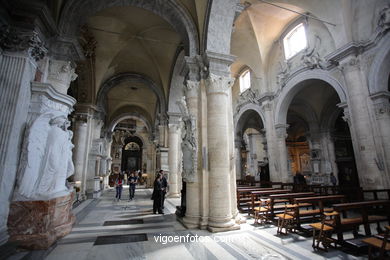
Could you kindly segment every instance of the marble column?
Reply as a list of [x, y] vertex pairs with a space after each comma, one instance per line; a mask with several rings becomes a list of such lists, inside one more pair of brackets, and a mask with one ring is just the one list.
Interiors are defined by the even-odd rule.
[[378, 133], [377, 139], [380, 140], [380, 145], [382, 149], [384, 155], [382, 158], [380, 157], [377, 158], [377, 165], [381, 167], [385, 173], [387, 182], [383, 186], [388, 189], [390, 188], [390, 105], [389, 101], [390, 97], [390, 92], [382, 92], [371, 96], [374, 106], [374, 111], [378, 129], [377, 133]]
[[[190, 176], [184, 176], [186, 183], [186, 211], [185, 216], [183, 219], [184, 225], [188, 228], [198, 228], [200, 221], [200, 190], [198, 166], [198, 162], [196, 160], [195, 162], [183, 161], [183, 163], [192, 163], [193, 172], [191, 178], [187, 178]], [[193, 119], [195, 132], [195, 153], [198, 153], [199, 141], [198, 136], [199, 128], [198, 101], [200, 93], [200, 82], [198, 81], [187, 80], [186, 83], [185, 95], [186, 103], [189, 115], [188, 116]], [[183, 167], [189, 168], [184, 165]]]
[[[9, 39], [13, 38], [16, 39], [20, 38], [20, 46], [14, 46], [15, 48], [8, 46], [0, 46], [0, 120], [1, 124], [0, 131], [0, 162], [2, 166], [0, 170], [0, 245], [5, 243], [8, 239], [7, 226], [7, 221], [9, 210], [10, 200], [13, 191], [20, 152], [21, 141], [28, 112], [31, 94], [30, 83], [34, 78], [37, 66], [35, 58], [39, 58], [31, 55], [34, 48], [28, 45], [23, 46], [22, 42], [28, 42], [34, 36], [18, 36], [16, 31], [14, 36], [10, 35]], [[22, 52], [18, 47], [24, 47]]]
[[236, 139], [235, 142], [235, 150], [236, 168], [236, 179], [238, 180], [243, 179], [246, 177], [242, 175], [242, 165], [241, 150], [241, 146], [242, 142], [241, 139]]
[[229, 147], [228, 118], [227, 102], [229, 102], [228, 97], [228, 92], [234, 80], [227, 76], [217, 75], [210, 73], [206, 80], [207, 102], [207, 134], [209, 165], [209, 219], [208, 228], [213, 232], [228, 230], [232, 228], [235, 224], [232, 218], [231, 202], [227, 194], [230, 194], [230, 161], [228, 147]]
[[79, 199], [84, 201], [86, 192], [86, 176], [85, 172], [87, 160], [87, 156], [88, 124], [88, 120], [89, 116], [86, 114], [80, 114], [76, 113], [75, 117], [74, 126], [74, 137], [73, 141], [75, 145], [73, 156], [75, 167], [74, 182], [75, 180], [76, 184], [80, 189], [80, 195]]
[[321, 142], [323, 161], [324, 162], [321, 168], [321, 172], [327, 174], [327, 178], [326, 183], [330, 185], [331, 185], [329, 176], [330, 172], [333, 172], [335, 176], [338, 176], [338, 170], [336, 162], [335, 150], [334, 141], [330, 132], [322, 132], [321, 135]]
[[284, 182], [291, 182], [293, 177], [289, 175], [288, 170], [288, 159], [286, 142], [288, 125], [286, 124], [278, 124], [276, 125], [275, 126], [276, 132], [277, 144], [279, 159], [279, 181]]
[[267, 145], [267, 153], [269, 165], [270, 176], [270, 180], [275, 182], [280, 181], [281, 178], [279, 173], [280, 171], [280, 165], [277, 140], [274, 126], [273, 107], [271, 101], [265, 101], [261, 107], [264, 112], [265, 119], [264, 122], [265, 130], [265, 134]]
[[373, 108], [370, 103], [367, 102], [368, 94], [368, 89], [366, 76], [362, 70], [359, 57], [348, 57], [341, 65], [342, 71], [346, 82], [348, 97], [348, 112], [344, 104], [344, 113], [350, 127], [357, 166], [359, 176], [360, 184], [364, 189], [378, 189], [385, 188], [385, 185], [388, 181], [380, 164], [382, 153], [378, 147], [381, 141], [375, 139], [374, 134], [376, 130], [373, 123], [375, 119], [371, 115]]
[[176, 120], [172, 120], [170, 115], [170, 120], [172, 123], [169, 124], [169, 150], [168, 154], [169, 166], [169, 192], [168, 197], [180, 197], [180, 193], [178, 185], [179, 181], [178, 175], [179, 159], [179, 138], [181, 138], [180, 127], [179, 122], [173, 122]]

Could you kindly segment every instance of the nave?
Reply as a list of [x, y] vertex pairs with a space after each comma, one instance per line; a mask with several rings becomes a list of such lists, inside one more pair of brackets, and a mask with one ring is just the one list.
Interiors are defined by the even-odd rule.
[[[152, 215], [151, 189], [136, 189], [135, 200], [128, 202], [129, 189], [126, 185], [123, 190], [122, 198], [119, 202], [115, 201], [115, 189], [108, 189], [99, 199], [88, 199], [72, 210], [77, 219], [70, 234], [61, 239], [46, 251], [21, 251], [8, 258], [13, 260], [20, 259], [35, 259], [58, 260], [76, 259], [80, 260], [89, 259], [224, 259], [345, 259], [366, 259], [365, 256], [357, 257], [350, 255], [336, 249], [331, 249], [327, 252], [314, 252], [311, 246], [311, 237], [304, 237], [297, 234], [290, 234], [286, 236], [276, 236], [276, 226], [270, 224], [266, 225], [254, 225], [252, 218], [248, 218], [246, 223], [241, 224], [241, 230], [218, 233], [211, 233], [205, 230], [196, 230], [186, 229], [176, 219], [175, 211], [180, 202], [178, 198], [167, 198], [165, 202], [165, 215]], [[190, 235], [194, 240], [196, 235], [204, 237], [205, 242], [167, 242], [164, 246], [163, 242], [155, 241], [160, 236], [186, 236]]]

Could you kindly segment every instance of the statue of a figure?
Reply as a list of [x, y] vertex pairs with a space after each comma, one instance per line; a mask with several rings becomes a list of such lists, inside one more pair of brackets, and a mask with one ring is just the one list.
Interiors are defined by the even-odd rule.
[[326, 63], [320, 56], [318, 52], [318, 49], [321, 44], [321, 40], [319, 36], [315, 35], [315, 42], [313, 47], [305, 49], [305, 50], [302, 55], [301, 59], [304, 65], [311, 69], [317, 68], [324, 69], [326, 68]]
[[66, 185], [66, 179], [74, 173], [74, 167], [72, 159], [72, 153], [73, 145], [71, 141], [73, 134], [71, 131], [67, 130], [69, 123], [65, 116], [59, 116], [52, 119], [46, 115], [38, 118], [28, 130], [25, 141], [26, 145], [22, 157], [21, 166], [19, 172], [19, 183], [17, 193], [28, 199], [44, 199], [56, 197], [58, 195], [65, 194], [69, 191]]

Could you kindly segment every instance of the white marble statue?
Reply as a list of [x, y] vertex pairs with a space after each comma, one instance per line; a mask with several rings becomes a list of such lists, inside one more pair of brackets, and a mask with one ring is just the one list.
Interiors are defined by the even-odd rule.
[[67, 129], [69, 125], [69, 121], [63, 116], [59, 116], [51, 119], [44, 115], [35, 120], [26, 135], [24, 151], [22, 157], [21, 167], [19, 171], [19, 176], [17, 192], [17, 199], [28, 199], [32, 200], [43, 199], [49, 199], [68, 194], [69, 190], [66, 186], [66, 179], [74, 173], [74, 167], [72, 159], [72, 153], [73, 145], [71, 141], [73, 133]]

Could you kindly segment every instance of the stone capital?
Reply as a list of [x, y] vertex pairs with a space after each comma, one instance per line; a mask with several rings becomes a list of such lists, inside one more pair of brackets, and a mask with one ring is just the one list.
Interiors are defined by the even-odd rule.
[[225, 76], [221, 76], [210, 73], [207, 79], [206, 80], [206, 90], [208, 95], [215, 94], [223, 94], [227, 95], [230, 88], [233, 84], [234, 82], [234, 78], [229, 77]]
[[283, 139], [287, 138], [287, 128], [290, 126], [287, 124], [279, 124], [275, 125], [276, 134], [277, 138], [283, 138]]
[[200, 82], [198, 81], [186, 80], [185, 89], [185, 94], [187, 98], [194, 98], [198, 97], [200, 88]]
[[89, 121], [87, 120], [91, 117], [87, 114], [83, 113], [76, 113], [73, 117], [75, 121], [81, 123], [85, 124]]
[[75, 72], [75, 63], [74, 65], [71, 61], [57, 60], [51, 59], [49, 62], [48, 74], [47, 81], [52, 84], [54, 88], [58, 91], [63, 94], [67, 94], [67, 91], [71, 82], [77, 78], [77, 74]]
[[0, 48], [6, 51], [15, 52], [23, 52], [28, 54], [33, 60], [37, 61], [43, 58], [46, 54], [48, 50], [45, 47], [37, 32], [35, 31], [23, 30], [23, 29], [11, 27], [7, 25], [5, 25], [0, 28]]
[[360, 70], [361, 66], [361, 64], [359, 56], [349, 56], [340, 62], [339, 68], [344, 72], [349, 72], [357, 70]]

